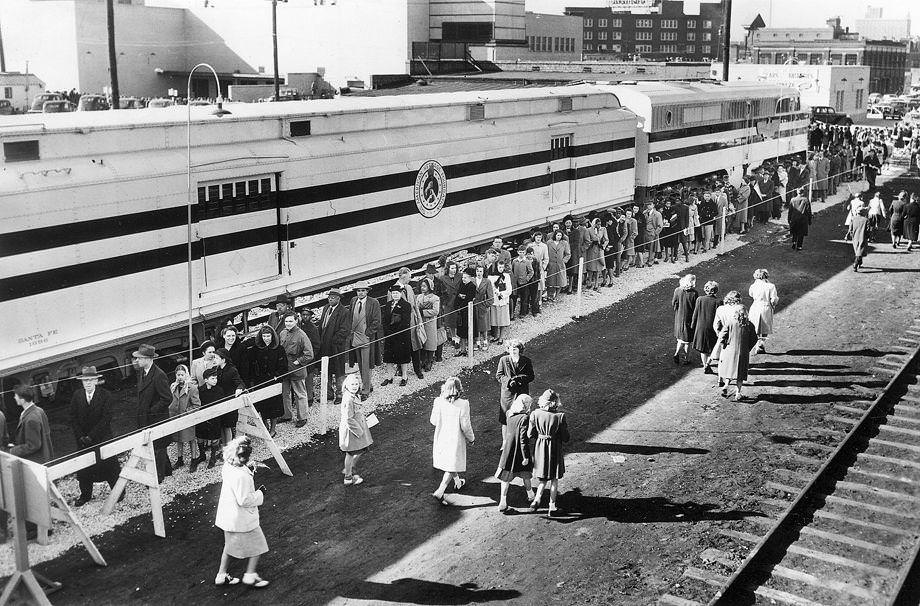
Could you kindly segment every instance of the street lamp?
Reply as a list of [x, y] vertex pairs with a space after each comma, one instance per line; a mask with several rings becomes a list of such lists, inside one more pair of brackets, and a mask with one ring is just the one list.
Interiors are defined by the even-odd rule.
[[201, 67], [209, 69], [214, 76], [217, 87], [217, 108], [210, 113], [219, 118], [232, 112], [223, 109], [222, 104], [223, 100], [221, 95], [219, 79], [215, 70], [210, 64], [200, 63], [193, 67], [189, 74], [187, 84], [187, 221], [187, 245], [188, 329], [189, 351], [188, 364], [190, 365], [193, 358], [193, 311], [194, 305], [192, 260], [192, 178], [191, 147], [191, 85], [192, 77], [197, 69]]

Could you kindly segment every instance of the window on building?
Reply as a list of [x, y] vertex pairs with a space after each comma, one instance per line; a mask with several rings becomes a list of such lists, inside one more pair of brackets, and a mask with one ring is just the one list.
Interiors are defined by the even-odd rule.
[[860, 88], [855, 91], [856, 101], [856, 110], [860, 110], [864, 108], [864, 89]]
[[703, 41], [711, 41], [712, 39], [712, 34], [708, 32], [704, 32], [703, 35]]
[[593, 40], [593, 31], [591, 30], [585, 30], [584, 35], [584, 39], [587, 40]]
[[653, 19], [636, 19], [636, 23], [635, 28], [653, 28]]
[[636, 40], [648, 41], [652, 40], [652, 32], [636, 32]]
[[585, 18], [584, 19], [584, 26], [587, 27], [593, 27], [593, 18], [587, 17]]
[[560, 45], [560, 38], [558, 37], [554, 37], [553, 40], [553, 47], [555, 52], [559, 52], [561, 50]]
[[661, 53], [662, 52], [671, 53], [676, 53], [677, 51], [677, 45], [671, 44], [663, 44], [660, 48]]
[[809, 65], [818, 65], [822, 64], [823, 55], [819, 53], [812, 53], [809, 57]]
[[678, 21], [675, 19], [662, 19], [659, 26], [663, 29], [677, 29], [678, 25]]
[[621, 40], [622, 38], [622, 32], [620, 31], [615, 31], [611, 32], [611, 39], [614, 40]]
[[696, 41], [696, 33], [694, 32], [687, 32], [686, 37], [687, 35], [687, 41]]
[[608, 48], [606, 44], [599, 44], [598, 46], [598, 50], [601, 51], [607, 51], [607, 47]]
[[620, 44], [611, 44], [609, 48], [610, 51], [613, 52], [617, 53], [621, 52], [621, 48], [622, 48]]
[[713, 26], [713, 22], [710, 20], [705, 20], [701, 23], [703, 23], [703, 28], [706, 29], [711, 29]]
[[605, 30], [603, 30], [598, 32], [598, 39], [601, 40], [607, 40], [608, 38], [608, 32]]
[[844, 64], [847, 65], [858, 65], [858, 55], [854, 54], [846, 54]]
[[698, 26], [696, 20], [688, 20], [687, 23], [687, 28], [690, 29], [694, 29]]
[[835, 109], [839, 112], [844, 110], [845, 91], [841, 90], [837, 90], [835, 94]]
[[616, 28], [621, 28], [622, 26], [622, 19], [620, 18], [615, 18], [611, 19], [611, 27]]
[[842, 65], [842, 58], [843, 58], [842, 54], [831, 54], [830, 59], [830, 64], [833, 65]]
[[603, 19], [598, 19], [598, 27], [602, 28], [606, 28], [608, 25], [608, 20], [605, 18], [601, 18]]
[[686, 54], [693, 54], [696, 52], [695, 49], [695, 45], [686, 45], [685, 50]]
[[640, 53], [645, 52], [652, 52], [652, 46], [649, 44], [636, 44], [635, 47], [635, 51]]
[[583, 46], [583, 47], [585, 51], [593, 51], [593, 44], [589, 43], [585, 43]]
[[661, 40], [664, 41], [676, 41], [677, 39], [677, 33], [675, 32], [662, 32], [661, 35]]
[[709, 45], [703, 45], [702, 47], [701, 45], [701, 50], [702, 54], [706, 56], [710, 56], [712, 51], [712, 47]]
[[11, 87], [4, 87], [4, 98], [7, 99], [11, 99], [13, 96], [13, 88]]

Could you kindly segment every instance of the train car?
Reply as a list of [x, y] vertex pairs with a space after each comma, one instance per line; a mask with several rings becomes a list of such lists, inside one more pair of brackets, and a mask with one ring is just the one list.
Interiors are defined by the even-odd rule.
[[801, 108], [798, 92], [794, 89], [756, 83], [736, 82], [723, 83], [715, 82], [642, 82], [628, 85], [598, 86], [614, 93], [622, 103], [640, 117], [640, 130], [637, 135], [636, 182], [638, 199], [657, 187], [726, 168], [733, 184], [738, 187], [742, 175], [750, 168], [758, 167], [763, 161], [806, 151], [809, 117]]
[[186, 127], [186, 107], [0, 118], [4, 168], [0, 176], [0, 312], [3, 318], [0, 371], [5, 387], [18, 382], [46, 383], [41, 395], [52, 397], [55, 383], [107, 348], [105, 367], [129, 363], [131, 346], [144, 338], [181, 328], [189, 317], [188, 270], [191, 266], [192, 315], [196, 323], [232, 314], [279, 295], [312, 292], [563, 217], [622, 204], [633, 198], [636, 116], [621, 106], [615, 94], [587, 86], [262, 104], [231, 104], [228, 116], [216, 117], [210, 107], [191, 107], [191, 123]]

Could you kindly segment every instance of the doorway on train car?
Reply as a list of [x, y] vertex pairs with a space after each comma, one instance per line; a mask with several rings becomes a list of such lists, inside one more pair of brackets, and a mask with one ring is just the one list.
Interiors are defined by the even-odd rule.
[[550, 142], [550, 161], [547, 171], [550, 177], [550, 209], [554, 209], [567, 206], [573, 203], [575, 198], [576, 178], [575, 162], [573, 142], [573, 133], [552, 136]]
[[217, 181], [199, 182], [197, 186], [197, 211], [198, 237], [202, 245], [202, 291], [210, 292], [270, 279], [282, 275], [282, 239], [278, 191], [278, 174], [262, 174]]

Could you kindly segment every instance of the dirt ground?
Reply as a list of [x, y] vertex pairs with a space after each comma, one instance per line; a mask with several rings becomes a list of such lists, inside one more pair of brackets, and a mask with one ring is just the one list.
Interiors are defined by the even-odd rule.
[[[551, 386], [562, 394], [572, 433], [559, 503], [570, 515], [557, 521], [542, 513], [505, 516], [497, 513], [498, 484], [490, 479], [498, 460], [499, 430], [495, 412], [498, 393], [493, 360], [462, 376], [472, 407], [476, 442], [469, 451], [468, 484], [460, 494], [449, 494], [450, 507], [439, 506], [430, 496], [440, 477], [431, 467], [430, 389], [412, 396], [411, 414], [383, 416], [374, 432], [377, 442], [360, 467], [367, 482], [359, 487], [342, 487], [342, 458], [333, 434], [313, 445], [285, 453], [295, 478], [271, 470], [259, 472], [258, 482], [267, 486], [261, 521], [271, 549], [260, 562], [260, 573], [273, 583], [262, 591], [213, 586], [223, 536], [213, 523], [219, 485], [178, 497], [166, 508], [168, 539], [152, 536], [148, 512], [96, 540], [110, 566], [97, 569], [81, 548], [37, 568], [65, 587], [53, 596], [54, 604], [328, 604], [654, 604], [707, 547], [719, 544], [715, 529], [768, 513], [760, 503], [767, 474], [790, 451], [786, 437], [807, 436], [835, 403], [863, 398], [884, 383], [866, 371], [915, 316], [920, 254], [892, 250], [889, 244], [875, 244], [862, 272], [851, 271], [852, 249], [842, 239], [842, 212], [838, 207], [818, 216], [802, 252], [791, 251], [773, 227], [754, 231], [751, 244], [695, 268], [699, 287], [709, 278], [746, 295], [754, 268], [767, 267], [779, 289], [780, 303], [767, 355], [756, 356], [749, 402], [737, 403], [719, 397], [713, 378], [695, 366], [674, 366], [671, 297], [676, 280], [662, 282], [576, 323], [527, 344], [537, 375], [532, 394]], [[512, 486], [511, 506], [526, 507], [522, 487]]]

